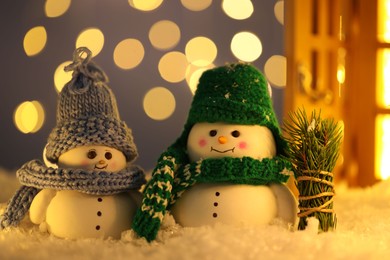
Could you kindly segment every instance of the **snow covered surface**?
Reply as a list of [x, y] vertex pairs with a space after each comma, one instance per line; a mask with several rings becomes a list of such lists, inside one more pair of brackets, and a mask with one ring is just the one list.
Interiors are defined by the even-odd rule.
[[[156, 241], [149, 244], [143, 239], [137, 238], [132, 231], [125, 231], [120, 240], [85, 239], [81, 240], [65, 240], [43, 233], [26, 218], [17, 228], [11, 228], [0, 231], [0, 259], [174, 259], [225, 259], [370, 259], [386, 259], [390, 254], [390, 181], [384, 181], [372, 187], [363, 189], [350, 189], [343, 186], [336, 186], [335, 208], [338, 221], [338, 225], [336, 231], [318, 234], [316, 219], [311, 219], [309, 226], [305, 231], [288, 231], [284, 227], [276, 225], [261, 228], [235, 227], [219, 225], [213, 227], [191, 228], [183, 228], [175, 224], [173, 218], [168, 217]], [[12, 174], [0, 169], [0, 212], [3, 212], [6, 202], [18, 185]]]

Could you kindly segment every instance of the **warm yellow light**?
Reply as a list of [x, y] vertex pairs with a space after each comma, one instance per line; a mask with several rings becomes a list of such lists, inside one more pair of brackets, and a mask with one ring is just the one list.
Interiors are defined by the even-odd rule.
[[128, 3], [134, 8], [138, 10], [145, 11], [151, 11], [156, 9], [162, 4], [163, 0], [128, 0]]
[[378, 39], [381, 41], [389, 43], [390, 41], [390, 0], [379, 0], [378, 3]]
[[68, 72], [64, 71], [64, 67], [70, 64], [71, 62], [72, 61], [68, 61], [64, 62], [58, 66], [54, 73], [54, 84], [55, 88], [58, 93], [61, 92], [61, 91], [65, 84], [71, 80], [72, 76], [72, 72], [70, 71]]
[[[34, 107], [31, 102], [26, 101], [26, 102], [21, 103], [16, 109], [14, 113], [14, 122], [19, 131], [23, 133], [28, 133], [32, 130], [31, 123], [37, 115], [34, 113], [35, 111]], [[32, 117], [30, 117], [30, 113], [28, 112], [32, 112]], [[29, 118], [33, 120], [28, 120]]]
[[286, 57], [279, 55], [276, 55], [272, 56], [266, 61], [264, 69], [265, 74], [268, 80], [275, 86], [280, 87], [284, 87], [286, 84], [287, 68], [287, 64]]
[[165, 50], [170, 49], [176, 46], [180, 40], [180, 36], [181, 36], [180, 30], [177, 24], [171, 21], [167, 20], [161, 20], [163, 21], [156, 22], [151, 28], [149, 32], [149, 39], [151, 43], [156, 49]]
[[144, 98], [143, 103], [143, 107], [146, 114], [151, 118], [155, 120], [164, 120], [170, 117], [174, 111], [176, 104], [174, 96], [169, 90], [163, 87], [155, 87], [147, 92]]
[[192, 65], [194, 64], [190, 64], [187, 66], [186, 73], [186, 81], [190, 89], [192, 94], [195, 94], [196, 89], [199, 82], [199, 79], [203, 73], [203, 72], [207, 70], [215, 67], [215, 65], [213, 64], [211, 64], [205, 67], [199, 67]]
[[337, 79], [339, 83], [339, 84], [343, 84], [345, 81], [345, 66], [343, 64], [339, 64], [337, 68]]
[[390, 155], [390, 115], [378, 115], [376, 119], [376, 157], [375, 155], [376, 161], [376, 167], [375, 176], [379, 179], [388, 179], [390, 176], [390, 159], [389, 161]]
[[142, 44], [139, 40], [130, 38], [122, 41], [116, 46], [114, 51], [113, 58], [115, 63], [119, 68], [127, 70], [128, 69], [132, 69], [139, 65], [142, 61], [144, 57], [145, 52], [144, 48]]
[[274, 8], [274, 12], [275, 16], [279, 23], [283, 25], [284, 23], [284, 2], [283, 0], [281, 1], [276, 2]]
[[42, 127], [44, 120], [44, 110], [41, 104], [37, 101], [27, 101], [20, 104], [16, 109], [14, 115], [14, 122], [19, 131], [23, 133], [34, 133], [38, 131]]
[[196, 37], [191, 39], [186, 45], [185, 49], [185, 53], [189, 62], [190, 63], [196, 66], [202, 67], [203, 66], [207, 66], [212, 63], [213, 63], [217, 55], [217, 48], [214, 42], [210, 39], [206, 37], [200, 36], [201, 37]]
[[246, 31], [235, 34], [231, 42], [231, 50], [236, 57], [241, 61], [250, 62], [254, 61], [259, 58], [262, 52], [262, 45], [260, 39], [254, 34], [250, 32], [244, 32]]
[[377, 62], [378, 62], [377, 67], [377, 102], [379, 106], [385, 107], [389, 107], [390, 105], [390, 49], [381, 49], [378, 51]]
[[206, 9], [211, 5], [212, 1], [213, 0], [181, 0], [182, 5], [188, 9], [192, 11], [201, 11]]
[[196, 91], [199, 81], [199, 79], [205, 70], [208, 70], [205, 68], [200, 68], [192, 73], [189, 79], [188, 85], [189, 85], [191, 92], [194, 95]]
[[33, 56], [39, 54], [44, 48], [46, 44], [47, 40], [47, 34], [45, 28], [42, 26], [38, 26], [29, 30], [26, 34], [24, 38], [23, 45], [25, 52], [28, 56]]
[[181, 81], [184, 80], [186, 73], [186, 69], [188, 65], [188, 62], [186, 57], [183, 53], [174, 51], [175, 52], [170, 52], [164, 55], [160, 60], [158, 65], [158, 69], [160, 74], [163, 79], [167, 81], [172, 83], [176, 83]]
[[93, 57], [99, 54], [102, 49], [104, 45], [104, 34], [97, 28], [88, 28], [81, 32], [77, 38], [76, 43], [76, 48], [83, 47], [87, 47], [91, 50], [92, 54]]
[[31, 102], [34, 106], [37, 114], [37, 118], [35, 126], [31, 132], [32, 133], [34, 133], [40, 130], [44, 123], [45, 119], [45, 112], [43, 107], [41, 103], [40, 102], [33, 100], [35, 101], [31, 101]]
[[71, 2], [71, 0], [47, 0], [45, 4], [45, 12], [46, 16], [51, 18], [58, 17], [62, 15], [69, 9]]
[[234, 19], [241, 20], [249, 18], [252, 14], [254, 10], [252, 2], [249, 0], [223, 0], [222, 4], [222, 8], [225, 13], [231, 18]]
[[340, 48], [338, 49], [337, 74], [337, 80], [339, 84], [339, 85], [344, 84], [345, 80], [345, 65], [346, 51], [344, 48]]

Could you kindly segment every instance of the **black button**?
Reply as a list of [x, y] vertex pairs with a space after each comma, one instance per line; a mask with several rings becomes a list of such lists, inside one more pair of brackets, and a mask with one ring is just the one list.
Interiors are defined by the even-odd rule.
[[213, 213], [213, 217], [216, 218], [218, 216], [217, 213]]
[[217, 207], [218, 206], [218, 202], [214, 202], [214, 206]]
[[96, 227], [96, 230], [100, 230], [100, 226], [98, 224]]
[[103, 199], [99, 197], [98, 200], [98, 202], [102, 202], [103, 200]]
[[218, 192], [216, 192], [215, 195], [218, 196], [221, 194]]
[[100, 211], [98, 211], [97, 214], [97, 216], [102, 216], [102, 212]]

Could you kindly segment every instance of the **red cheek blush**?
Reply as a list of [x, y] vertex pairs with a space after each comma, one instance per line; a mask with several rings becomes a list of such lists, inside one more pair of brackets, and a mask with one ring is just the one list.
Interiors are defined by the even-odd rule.
[[88, 166], [92, 164], [91, 160], [85, 160], [81, 162], [81, 166], [85, 166], [83, 167]]
[[246, 149], [247, 147], [247, 143], [245, 142], [240, 142], [239, 144], [239, 148], [242, 149]]
[[206, 146], [207, 142], [206, 140], [202, 138], [202, 139], [199, 140], [198, 143], [200, 147], [202, 147]]

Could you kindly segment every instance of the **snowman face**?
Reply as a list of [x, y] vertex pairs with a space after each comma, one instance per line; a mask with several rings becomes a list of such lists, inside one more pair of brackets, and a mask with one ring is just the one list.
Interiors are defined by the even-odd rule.
[[59, 158], [58, 163], [59, 167], [66, 168], [74, 168], [90, 170], [98, 170], [110, 172], [115, 172], [121, 170], [126, 167], [126, 158], [122, 152], [114, 148], [103, 146], [93, 145], [95, 146], [82, 146], [74, 148], [62, 154]]
[[256, 125], [237, 125], [222, 123], [198, 123], [194, 125], [189, 134], [187, 142], [187, 148], [190, 160], [192, 161], [196, 161], [200, 159], [225, 157], [242, 157], [247, 156], [257, 159], [270, 158], [276, 155], [276, 149], [275, 142], [271, 132], [267, 127]]

